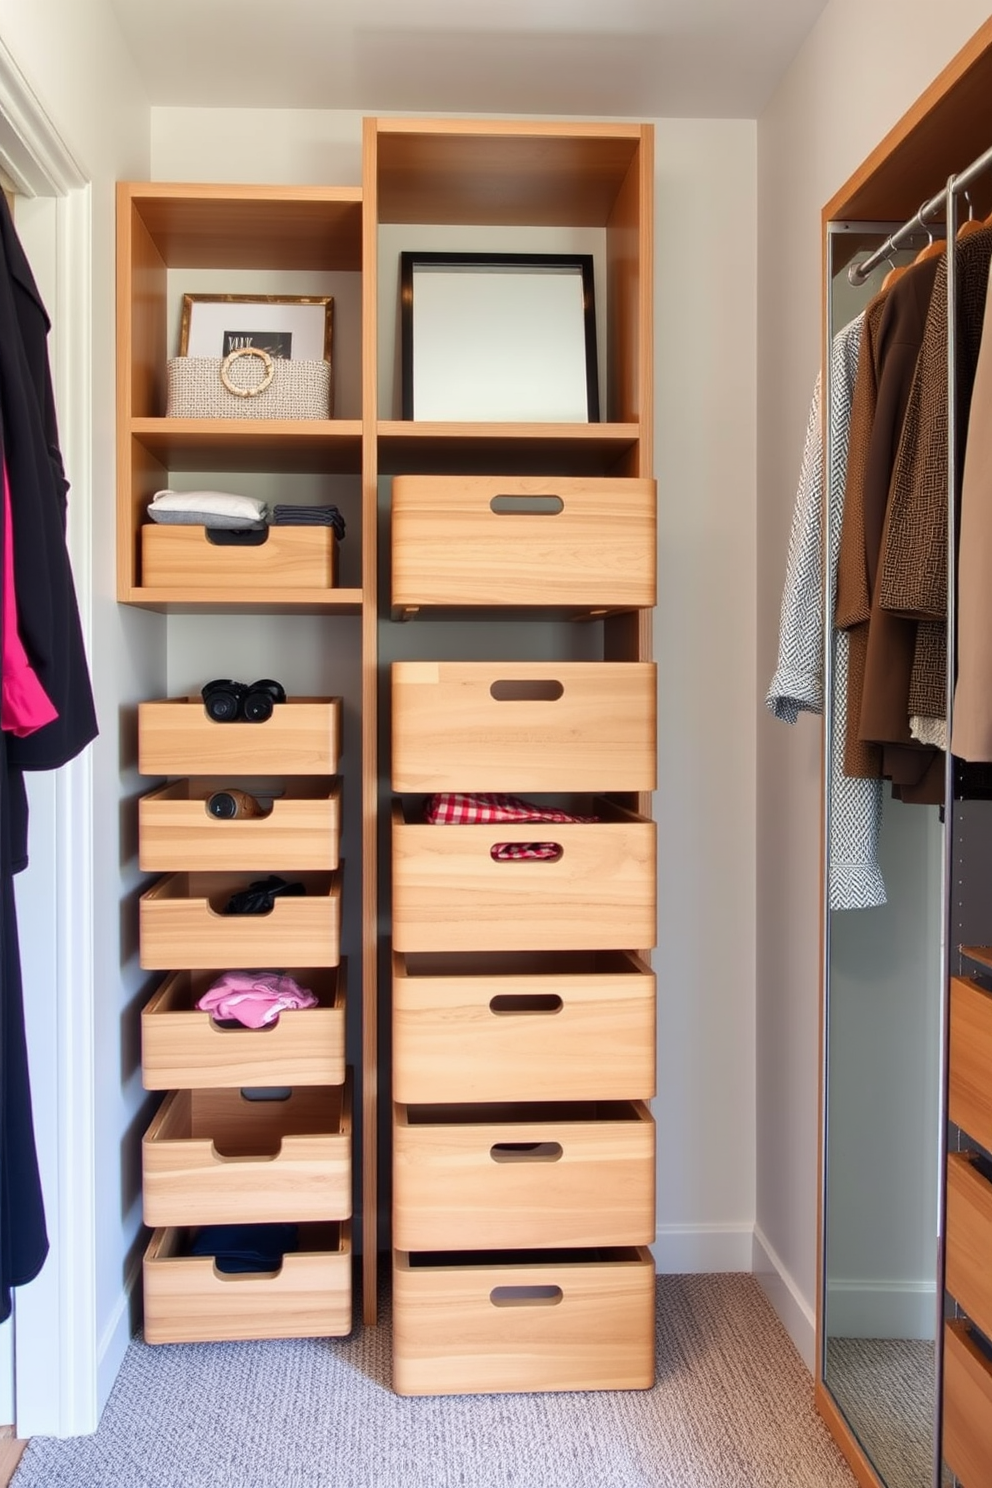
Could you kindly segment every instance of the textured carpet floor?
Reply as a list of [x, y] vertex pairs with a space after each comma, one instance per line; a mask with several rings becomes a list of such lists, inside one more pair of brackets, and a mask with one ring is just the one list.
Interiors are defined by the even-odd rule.
[[359, 1327], [348, 1340], [151, 1347], [133, 1341], [97, 1434], [89, 1438], [32, 1440], [13, 1479], [13, 1488], [856, 1488], [852, 1477], [813, 1407], [812, 1381], [756, 1281], [745, 1274], [658, 1278], [658, 1383], [648, 1391], [400, 1399], [389, 1388], [390, 1331], [388, 1321], [372, 1331]]
[[920, 1340], [835, 1338], [827, 1343], [827, 1382], [872, 1461], [876, 1464], [888, 1488], [929, 1488], [933, 1480], [933, 1426], [935, 1386], [935, 1352], [933, 1343]]

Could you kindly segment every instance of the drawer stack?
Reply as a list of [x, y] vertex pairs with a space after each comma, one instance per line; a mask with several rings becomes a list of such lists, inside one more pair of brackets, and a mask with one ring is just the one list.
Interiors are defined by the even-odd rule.
[[[638, 797], [655, 786], [656, 714], [654, 666], [646, 661], [510, 662], [399, 661], [392, 667], [393, 903], [393, 1098], [394, 1386], [402, 1394], [649, 1387], [654, 1373], [654, 1307], [655, 1133], [648, 1107], [655, 1079], [655, 986], [642, 952], [655, 943], [655, 831], [653, 821], [613, 796]], [[558, 553], [545, 516], [497, 515], [490, 502], [540, 490], [571, 508], [569, 482], [405, 477], [394, 480], [394, 602], [414, 609], [470, 602], [515, 606], [544, 564], [547, 604], [578, 604], [591, 574], [598, 586], [586, 605], [629, 607], [629, 567], [611, 551], [610, 502], [622, 513], [654, 498], [651, 481], [575, 481], [600, 514], [584, 534], [595, 532], [606, 578], [587, 543], [566, 532]], [[429, 824], [424, 801], [443, 793], [514, 796], [579, 820]], [[643, 602], [653, 602], [653, 526], [636, 541], [619, 520], [616, 533], [650, 570]], [[517, 855], [538, 842], [541, 856]], [[487, 543], [491, 524], [506, 525]]]
[[[172, 778], [139, 802], [139, 856], [142, 869], [163, 874], [140, 900], [140, 964], [167, 973], [142, 1013], [142, 1070], [146, 1089], [168, 1091], [143, 1140], [143, 1216], [154, 1231], [144, 1259], [145, 1338], [152, 1343], [343, 1335], [351, 1329], [352, 1095], [345, 1059], [345, 969], [340, 956], [340, 793], [337, 783], [340, 699], [292, 699], [276, 706], [266, 722], [214, 722], [198, 699], [168, 699], [139, 706], [139, 770]], [[224, 970], [285, 973], [317, 996], [317, 1006], [280, 1012], [277, 1021], [255, 1029], [199, 1010], [196, 1002]], [[232, 1270], [222, 1254], [192, 1252], [205, 1226], [225, 1227], [222, 1243], [234, 1250], [254, 1225], [290, 1225], [291, 1247], [264, 1269]], [[305, 894], [275, 898], [267, 914], [224, 914], [230, 895], [273, 873], [304, 886]], [[224, 820], [208, 814], [205, 802], [214, 790], [245, 789], [268, 808], [264, 815]]]

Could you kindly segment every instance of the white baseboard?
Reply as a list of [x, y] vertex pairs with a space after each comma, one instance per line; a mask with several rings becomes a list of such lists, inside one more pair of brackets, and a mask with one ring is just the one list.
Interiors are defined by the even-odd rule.
[[815, 1308], [807, 1301], [797, 1283], [759, 1227], [755, 1226], [753, 1232], [753, 1250], [751, 1268], [811, 1374], [815, 1374], [816, 1340]]
[[694, 1274], [714, 1272], [747, 1272], [751, 1270], [753, 1225], [747, 1224], [659, 1225], [652, 1249], [658, 1272], [664, 1274]]
[[827, 1319], [830, 1337], [934, 1339], [936, 1324], [936, 1288], [933, 1280], [903, 1281], [841, 1279], [827, 1282]]
[[99, 1341], [97, 1363], [97, 1406], [98, 1416], [90, 1429], [94, 1431], [115, 1383], [131, 1338], [131, 1310], [132, 1296], [141, 1279], [143, 1252], [140, 1252], [129, 1271], [126, 1281]]

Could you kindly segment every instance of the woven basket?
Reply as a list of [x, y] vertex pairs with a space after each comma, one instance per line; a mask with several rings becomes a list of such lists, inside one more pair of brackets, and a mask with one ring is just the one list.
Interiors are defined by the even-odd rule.
[[167, 417], [188, 418], [323, 420], [332, 417], [333, 395], [330, 361], [276, 359], [254, 348], [233, 351], [227, 358], [178, 357], [167, 360]]

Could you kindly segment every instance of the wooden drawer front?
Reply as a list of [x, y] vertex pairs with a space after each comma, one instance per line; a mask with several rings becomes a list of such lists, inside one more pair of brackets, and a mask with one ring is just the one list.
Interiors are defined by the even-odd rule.
[[601, 954], [532, 953], [513, 955], [393, 956], [393, 1095], [405, 1103], [651, 1098], [655, 1089], [655, 976], [637, 956], [620, 952]]
[[351, 1104], [349, 1087], [303, 1087], [280, 1099], [247, 1099], [239, 1089], [177, 1090], [166, 1097], [142, 1141], [144, 1221], [149, 1225], [256, 1223], [347, 1218], [351, 1212]]
[[340, 750], [340, 698], [309, 699], [297, 698], [274, 706], [272, 716], [264, 722], [216, 722], [207, 716], [201, 699], [163, 699], [138, 704], [139, 773], [153, 775], [324, 775], [337, 773]]
[[418, 1251], [553, 1245], [597, 1246], [649, 1243], [655, 1236], [655, 1133], [653, 1120], [642, 1102], [587, 1102], [522, 1106], [395, 1106], [393, 1236], [397, 1249]]
[[300, 1250], [285, 1255], [279, 1273], [225, 1274], [216, 1270], [213, 1258], [183, 1254], [189, 1240], [186, 1231], [169, 1228], [156, 1230], [146, 1250], [143, 1266], [144, 1312], [144, 1339], [150, 1344], [304, 1337], [339, 1337], [351, 1332], [352, 1321], [350, 1225], [325, 1224], [300, 1226]]
[[141, 585], [174, 589], [202, 589], [207, 595], [222, 594], [231, 590], [252, 592], [269, 588], [330, 588], [336, 583], [337, 551], [334, 530], [318, 526], [308, 527], [269, 526], [263, 534], [265, 541], [257, 545], [213, 541], [204, 526], [147, 524], [141, 527]]
[[306, 883], [306, 895], [275, 899], [271, 912], [261, 915], [225, 915], [221, 911], [233, 892], [247, 887], [249, 880], [244, 874], [175, 873], [161, 879], [141, 896], [139, 903], [140, 960], [143, 968], [165, 970], [179, 966], [200, 969], [272, 968], [304, 963], [316, 967], [337, 965], [340, 959], [340, 884], [338, 875], [295, 873], [292, 880]]
[[987, 1149], [992, 1148], [992, 1088], [988, 1073], [992, 1066], [992, 995], [971, 978], [953, 977], [951, 981], [950, 1042], [949, 1059], [949, 1115], [953, 1122]]
[[656, 603], [656, 486], [652, 480], [542, 477], [447, 477], [406, 475], [394, 478], [392, 492], [392, 601], [394, 605], [648, 607]]
[[982, 1488], [992, 1481], [992, 1363], [966, 1322], [958, 1321], [946, 1324], [943, 1384], [943, 1458], [964, 1488]]
[[392, 784], [397, 792], [458, 791], [651, 791], [656, 785], [656, 673], [654, 663], [591, 663], [519, 662], [476, 663], [416, 661], [395, 663], [392, 668]]
[[289, 969], [288, 974], [319, 997], [318, 1007], [281, 1013], [277, 1022], [260, 1029], [218, 1025], [209, 1013], [196, 1010], [196, 1001], [215, 981], [214, 971], [178, 971], [166, 978], [142, 1011], [142, 1073], [146, 1090], [195, 1089], [272, 1085], [295, 1086], [343, 1084], [345, 1077], [345, 963], [335, 968]]
[[139, 861], [142, 871], [171, 872], [195, 867], [202, 870], [244, 869], [278, 873], [302, 869], [333, 870], [338, 866], [340, 833], [340, 790], [331, 788], [325, 781], [312, 781], [308, 790], [298, 779], [281, 788], [285, 792], [272, 800], [268, 815], [222, 820], [207, 813], [206, 799], [229, 782], [189, 780], [167, 785], [143, 797], [139, 803]]
[[992, 1186], [976, 1165], [975, 1154], [954, 1152], [948, 1159], [946, 1237], [946, 1288], [965, 1312], [986, 1335], [992, 1333]]
[[393, 1281], [393, 1385], [401, 1395], [608, 1389], [648, 1389], [654, 1383], [655, 1271], [650, 1252], [639, 1247], [614, 1251], [495, 1255], [436, 1257], [395, 1254]]
[[[442, 826], [406, 823], [394, 813], [393, 846], [393, 944], [398, 951], [547, 950], [637, 949], [653, 946], [656, 938], [655, 859], [655, 823], [617, 810], [617, 819], [589, 824], [544, 825]], [[553, 840], [563, 851], [558, 861], [494, 860], [490, 851], [497, 843]]]

